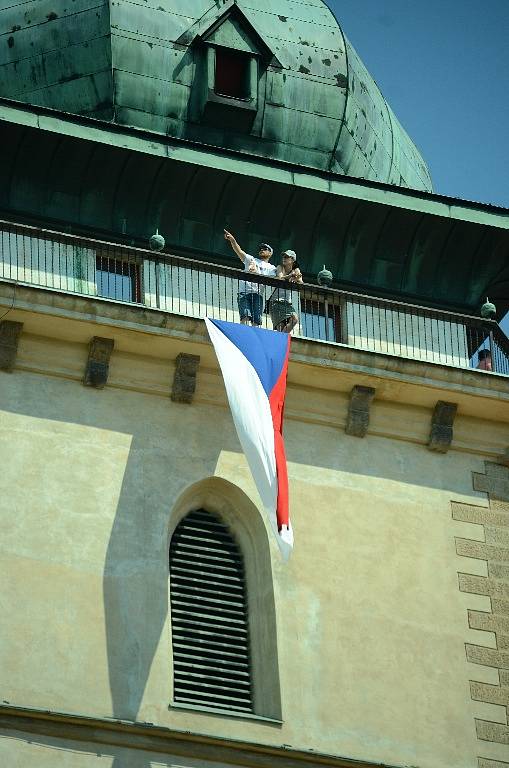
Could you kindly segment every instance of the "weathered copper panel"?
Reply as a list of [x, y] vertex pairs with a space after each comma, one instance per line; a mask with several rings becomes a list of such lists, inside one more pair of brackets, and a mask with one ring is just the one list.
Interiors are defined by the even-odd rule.
[[112, 86], [109, 5], [107, 0], [75, 0], [71, 3], [64, 3], [53, 0], [37, 0], [37, 2], [15, 2], [8, 8], [0, 10], [0, 95], [68, 112], [93, 114], [103, 119], [112, 119]]
[[[0, 95], [69, 112], [83, 114], [212, 146], [228, 146], [249, 156], [256, 156], [418, 189], [431, 190], [431, 182], [424, 161], [388, 107], [374, 81], [343, 34], [338, 22], [322, 0], [303, 3], [292, 0], [231, 0], [215, 5], [206, 0], [146, 0], [142, 3], [129, 0], [76, 0], [65, 9], [52, 0], [29, 3], [18, 2], [0, 13]], [[217, 114], [212, 124], [200, 105], [208, 98], [207, 52], [205, 42], [249, 52], [259, 58], [258, 79], [253, 117], [243, 121], [244, 112], [231, 110], [223, 125]]]

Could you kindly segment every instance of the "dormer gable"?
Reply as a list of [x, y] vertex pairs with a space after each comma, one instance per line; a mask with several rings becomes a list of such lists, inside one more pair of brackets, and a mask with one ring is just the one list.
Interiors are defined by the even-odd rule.
[[282, 68], [271, 48], [244, 11], [233, 0], [229, 0], [221, 9], [211, 9], [186, 31], [177, 42], [190, 48], [195, 62], [191, 116], [191, 121], [223, 130], [245, 133], [252, 130], [258, 117], [262, 116], [267, 68]]
[[259, 57], [263, 62], [265, 66], [282, 67], [271, 46], [263, 37], [249, 18], [246, 12], [239, 7], [234, 0], [229, 0], [218, 13], [217, 8], [211, 9], [186, 31], [181, 36], [177, 41], [178, 44], [191, 45], [199, 41], [209, 45], [218, 46]]

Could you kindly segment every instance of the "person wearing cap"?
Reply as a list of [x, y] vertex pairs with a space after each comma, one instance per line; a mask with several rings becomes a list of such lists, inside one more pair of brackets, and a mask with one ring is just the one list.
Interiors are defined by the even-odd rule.
[[[274, 330], [289, 333], [293, 330], [298, 323], [298, 315], [292, 303], [292, 291], [286, 288], [277, 288], [272, 294], [270, 302], [270, 312]], [[281, 254], [281, 264], [277, 266], [276, 277], [289, 283], [303, 283], [302, 274], [297, 262], [297, 257], [295, 251], [288, 249]]]
[[[265, 285], [261, 283], [243, 280], [239, 282], [238, 305], [241, 324], [260, 326], [262, 322], [262, 317], [265, 301]], [[224, 237], [230, 244], [234, 252], [244, 264], [244, 271], [250, 273], [272, 278], [276, 276], [276, 267], [269, 262], [273, 254], [273, 248], [265, 243], [260, 244], [258, 251], [258, 257], [254, 257], [247, 253], [240, 247], [235, 238], [230, 232], [224, 229]]]

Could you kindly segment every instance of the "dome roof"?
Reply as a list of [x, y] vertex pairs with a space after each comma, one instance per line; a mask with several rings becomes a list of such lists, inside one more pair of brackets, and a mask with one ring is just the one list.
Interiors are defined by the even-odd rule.
[[109, 121], [175, 137], [320, 170], [424, 190], [432, 190], [428, 169], [341, 29], [333, 14], [322, 0], [308, 0], [304, 5], [286, 0], [148, 0], [126, 0], [75, 0], [64, 9], [49, 0], [32, 3], [12, 2], [9, 8], [0, 11], [0, 96]]

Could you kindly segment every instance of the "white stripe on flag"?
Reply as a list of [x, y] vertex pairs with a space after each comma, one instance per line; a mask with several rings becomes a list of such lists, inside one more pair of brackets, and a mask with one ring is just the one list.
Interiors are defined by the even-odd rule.
[[276, 514], [277, 496], [278, 492], [274, 443], [274, 428], [268, 398], [253, 366], [233, 343], [211, 322], [207, 318], [205, 322], [221, 368], [232, 415], [240, 442], [253, 476], [257, 489], [269, 516], [269, 520], [280, 545], [288, 546], [281, 538], [278, 532]]

